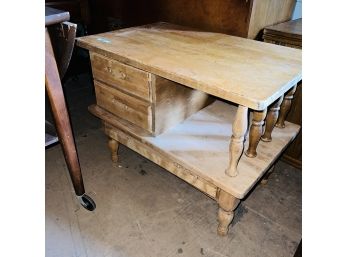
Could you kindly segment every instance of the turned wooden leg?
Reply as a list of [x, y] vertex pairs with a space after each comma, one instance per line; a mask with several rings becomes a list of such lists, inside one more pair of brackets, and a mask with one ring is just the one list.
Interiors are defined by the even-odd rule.
[[266, 185], [268, 182], [268, 180], [270, 176], [274, 171], [275, 166], [273, 164], [271, 167], [267, 172], [262, 179], [260, 183], [263, 185]]
[[232, 130], [232, 135], [230, 143], [229, 152], [230, 150], [230, 156], [229, 165], [225, 172], [228, 176], [236, 176], [238, 175], [237, 166], [240, 158], [243, 152], [245, 135], [247, 129], [248, 123], [248, 108], [244, 106], [240, 105], [239, 105], [233, 125]]
[[111, 153], [111, 158], [113, 162], [117, 162], [118, 160], [118, 153], [119, 143], [115, 140], [111, 138], [110, 138], [108, 142], [108, 145], [110, 149]]
[[283, 128], [285, 127], [285, 123], [284, 123], [286, 116], [290, 110], [292, 99], [297, 87], [297, 85], [288, 91], [289, 92], [285, 95], [283, 103], [281, 104], [279, 117], [275, 125], [275, 126], [279, 128]]
[[239, 199], [222, 190], [219, 191], [218, 200], [219, 207], [218, 214], [218, 222], [219, 222], [217, 230], [218, 235], [222, 236], [226, 236], [228, 232], [229, 228], [229, 226], [233, 218], [234, 214], [234, 210], [238, 205], [240, 201]]
[[280, 106], [283, 100], [283, 96], [281, 96], [278, 100], [271, 105], [267, 114], [266, 119], [265, 129], [264, 133], [261, 138], [261, 140], [265, 142], [269, 142], [273, 140], [272, 139], [271, 135], [276, 122], [277, 121], [279, 112]]
[[266, 109], [262, 111], [254, 111], [253, 114], [253, 118], [249, 133], [249, 147], [247, 151], [245, 153], [247, 157], [253, 158], [257, 156], [257, 152], [256, 149], [260, 139], [262, 135], [262, 127], [264, 123], [264, 119], [265, 119], [267, 113], [267, 109]]

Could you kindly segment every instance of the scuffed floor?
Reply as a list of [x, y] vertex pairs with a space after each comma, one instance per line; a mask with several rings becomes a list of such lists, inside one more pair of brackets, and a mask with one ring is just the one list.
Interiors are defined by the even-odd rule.
[[239, 205], [228, 236], [223, 238], [216, 235], [217, 221], [217, 203], [178, 178], [124, 146], [120, 146], [119, 157], [120, 161], [117, 165], [111, 162], [106, 138], [101, 129], [101, 123], [87, 111], [87, 106], [95, 101], [89, 75], [81, 75], [76, 79], [69, 79], [64, 85], [69, 107], [70, 115], [73, 125], [77, 147], [87, 193], [95, 200], [97, 207], [94, 212], [88, 212], [77, 203], [72, 187], [60, 145], [56, 145], [46, 150], [46, 256], [116, 257], [194, 256], [239, 257], [249, 256], [286, 257], [293, 256], [301, 239], [301, 171], [279, 161], [266, 186], [258, 185], [246, 199]]

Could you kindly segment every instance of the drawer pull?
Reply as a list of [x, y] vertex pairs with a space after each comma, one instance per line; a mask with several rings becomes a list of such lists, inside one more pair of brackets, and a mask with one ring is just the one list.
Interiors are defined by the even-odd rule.
[[111, 73], [112, 74], [113, 73], [112, 68], [107, 66], [106, 68], [107, 72]]
[[124, 72], [120, 72], [121, 79], [125, 80], [127, 76]]
[[[114, 104], [118, 104], [120, 102], [116, 101], [118, 100], [114, 98], [110, 101]], [[125, 104], [120, 103], [122, 104], [120, 105], [122, 105], [124, 109], [128, 110], [129, 107]]]

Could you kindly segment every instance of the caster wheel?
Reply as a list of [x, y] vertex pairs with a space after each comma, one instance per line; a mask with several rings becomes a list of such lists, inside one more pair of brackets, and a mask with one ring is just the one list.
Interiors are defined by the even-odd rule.
[[93, 211], [96, 207], [96, 205], [92, 198], [85, 194], [81, 196], [78, 196], [79, 201], [82, 206], [86, 209], [90, 211]]

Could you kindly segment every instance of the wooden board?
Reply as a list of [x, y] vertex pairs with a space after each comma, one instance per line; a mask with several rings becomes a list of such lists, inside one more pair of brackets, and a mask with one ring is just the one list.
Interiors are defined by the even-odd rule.
[[252, 0], [253, 5], [252, 10], [250, 14], [250, 23], [248, 33], [248, 38], [255, 39], [257, 35], [261, 32], [264, 27], [278, 23], [288, 21], [291, 17], [295, 4], [296, 0]]
[[[257, 158], [248, 158], [243, 154], [238, 165], [239, 175], [235, 177], [230, 177], [225, 174], [229, 159], [229, 145], [232, 132], [232, 122], [237, 108], [233, 105], [222, 102], [217, 100], [212, 104], [193, 115], [182, 123], [169, 130], [163, 134], [156, 137], [152, 137], [144, 135], [140, 136], [129, 127], [123, 125], [119, 126], [116, 122], [113, 122], [114, 129], [107, 133], [116, 139], [122, 138], [122, 143], [153, 161], [162, 166], [170, 171], [169, 163], [180, 170], [180, 177], [188, 173], [200, 179], [204, 185], [208, 183], [209, 192], [213, 192], [215, 187], [220, 188], [238, 198], [241, 199], [247, 194], [297, 134], [300, 126], [287, 122], [284, 129], [275, 128], [272, 135], [273, 141], [268, 143], [264, 142], [260, 142], [258, 148], [258, 154]], [[93, 112], [103, 119], [105, 115], [99, 108], [99, 112]], [[164, 157], [167, 164], [161, 164]], [[244, 146], [248, 145], [247, 139]]]
[[302, 78], [301, 63], [301, 50], [288, 48], [217, 33], [191, 31], [178, 26], [162, 23], [158, 23], [146, 26], [137, 27], [84, 37], [77, 39], [77, 45], [98, 53], [115, 59], [124, 63], [187, 86], [256, 110], [263, 110], [298, 82]]
[[153, 106], [154, 116], [155, 117], [153, 126], [155, 129], [155, 135], [159, 135], [170, 128], [180, 123], [190, 116], [209, 104], [214, 100], [214, 98], [201, 91], [196, 90], [179, 84], [169, 80], [162, 78], [158, 76], [152, 75], [151, 79], [154, 101], [155, 105]]

